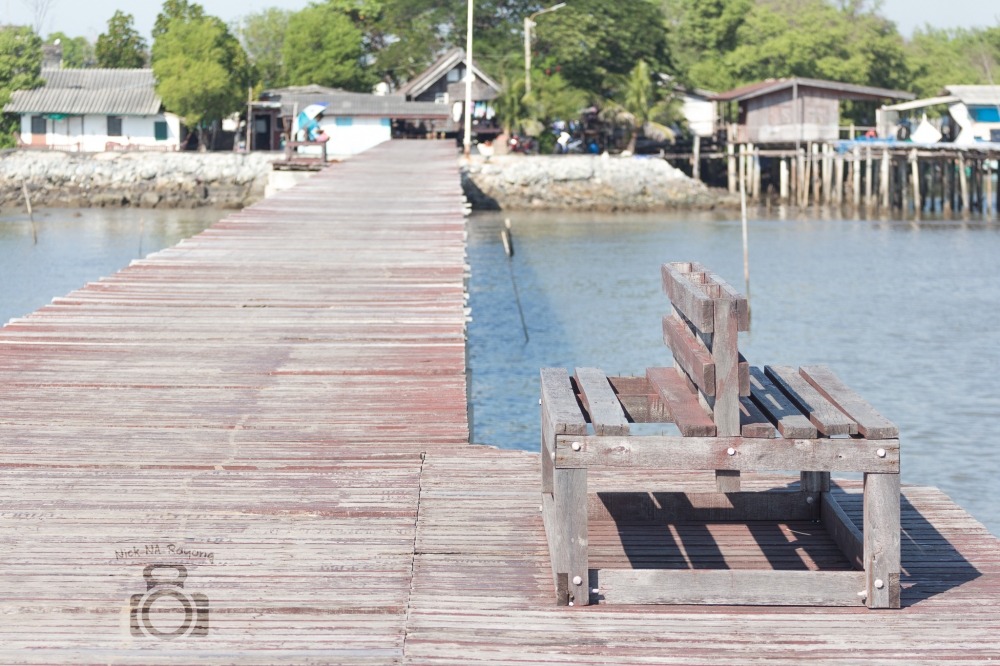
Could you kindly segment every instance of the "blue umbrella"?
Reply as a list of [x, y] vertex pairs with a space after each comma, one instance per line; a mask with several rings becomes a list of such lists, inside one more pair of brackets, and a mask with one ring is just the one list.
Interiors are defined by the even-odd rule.
[[320, 127], [317, 118], [328, 105], [325, 103], [314, 103], [307, 106], [299, 113], [298, 120], [298, 125], [301, 130], [305, 130], [308, 140], [315, 140], [320, 130]]

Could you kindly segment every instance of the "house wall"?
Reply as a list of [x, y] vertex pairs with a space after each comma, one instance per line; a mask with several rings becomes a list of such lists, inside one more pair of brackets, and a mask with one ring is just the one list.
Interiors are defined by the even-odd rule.
[[329, 137], [327, 148], [328, 155], [352, 155], [360, 153], [381, 143], [391, 139], [391, 123], [389, 118], [338, 116], [337, 117], [325, 116], [321, 124], [321, 128]]
[[796, 100], [792, 89], [785, 89], [745, 101], [746, 118], [741, 127], [740, 140], [756, 143], [790, 143], [798, 141], [833, 141], [839, 137], [839, 97], [829, 91], [799, 87]]
[[456, 82], [464, 80], [465, 67], [463, 63], [454, 67], [432, 84], [429, 88], [419, 95], [413, 98], [413, 101], [449, 103], [448, 92], [448, 86]]
[[[177, 149], [180, 143], [180, 120], [176, 115], [167, 113], [154, 116], [122, 116], [122, 136], [108, 136], [108, 117], [104, 115], [71, 116], [58, 120], [46, 119], [46, 133], [42, 135], [31, 134], [32, 114], [21, 114], [21, 141], [27, 145], [73, 151], [100, 152], [116, 146], [136, 146], [150, 148]], [[167, 123], [167, 140], [155, 140], [155, 124], [159, 120]]]
[[715, 118], [715, 103], [699, 97], [686, 95], [682, 97], [681, 111], [690, 129], [696, 136], [709, 137], [714, 134]]

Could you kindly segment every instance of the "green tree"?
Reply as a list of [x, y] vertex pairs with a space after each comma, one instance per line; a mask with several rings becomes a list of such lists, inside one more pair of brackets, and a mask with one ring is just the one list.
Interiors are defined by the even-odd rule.
[[555, 135], [544, 130], [557, 120], [569, 120], [579, 118], [582, 110], [589, 105], [591, 96], [585, 91], [573, 86], [560, 72], [550, 70], [542, 75], [532, 78], [532, 90], [525, 100], [530, 112], [530, 120], [523, 122], [524, 133], [539, 138], [539, 152], [551, 152], [555, 142]]
[[992, 48], [989, 36], [994, 33], [1000, 36], [1000, 27], [989, 30], [941, 29], [926, 26], [915, 32], [907, 47], [907, 56], [914, 75], [913, 90], [921, 97], [938, 96], [946, 85], [970, 84], [989, 84], [995, 77], [1000, 78], [1000, 46]]
[[[223, 118], [243, 108], [248, 87], [254, 84], [253, 70], [243, 49], [221, 20], [215, 17], [203, 16], [199, 18], [174, 18], [153, 44], [152, 65], [157, 84], [157, 91], [167, 109], [183, 117], [187, 126], [198, 128], [201, 140], [205, 130], [210, 128]], [[211, 130], [209, 142], [201, 141], [202, 145], [214, 145], [215, 132]]]
[[93, 45], [84, 37], [70, 37], [62, 32], [50, 33], [45, 44], [55, 44], [57, 40], [62, 48], [62, 62], [64, 67], [71, 68], [84, 68], [93, 67], [96, 63], [95, 50]]
[[722, 61], [725, 54], [734, 50], [738, 44], [738, 32], [754, 5], [753, 0], [665, 0], [664, 12], [667, 17], [668, 42], [671, 54], [679, 71], [692, 85], [712, 90], [721, 91], [731, 88], [733, 84], [730, 74]]
[[494, 101], [493, 105], [497, 115], [498, 121], [506, 134], [511, 135], [515, 133], [524, 132], [525, 123], [531, 118], [531, 112], [525, 100], [525, 86], [523, 78], [512, 80], [504, 75], [501, 79], [502, 90]]
[[649, 67], [644, 61], [639, 60], [625, 79], [618, 100], [605, 100], [600, 115], [607, 121], [624, 128], [628, 132], [629, 140], [626, 150], [635, 153], [637, 140], [641, 135], [660, 140], [672, 140], [675, 134], [667, 125], [678, 121], [680, 115], [673, 100], [662, 93], [662, 88], [657, 85]]
[[[13, 91], [32, 89], [45, 83], [40, 77], [42, 58], [42, 40], [28, 27], [4, 26], [0, 29], [0, 109], [9, 102]], [[1, 114], [0, 119], [0, 147], [9, 147], [15, 145], [14, 134], [17, 130], [20, 118], [15, 114]]]
[[894, 25], [870, 9], [864, 9], [860, 2], [839, 8], [824, 0], [778, 0], [765, 4], [757, 4], [737, 31], [737, 45], [723, 57], [723, 64], [736, 85], [764, 79], [794, 76], [809, 77], [888, 88], [906, 88], [911, 79], [905, 56], [904, 44]]
[[357, 91], [369, 91], [377, 81], [375, 73], [365, 62], [367, 53], [364, 48], [362, 31], [356, 26], [349, 15], [338, 9], [331, 3], [311, 5], [291, 16], [288, 22], [288, 29], [284, 44], [283, 55], [289, 83], [296, 85], [315, 84]]
[[239, 23], [236, 29], [240, 41], [250, 60], [255, 66], [264, 87], [269, 89], [286, 85], [286, 77], [283, 52], [285, 37], [287, 33], [290, 11], [272, 7], [244, 17]]
[[536, 49], [540, 56], [532, 61], [537, 62], [542, 69], [559, 70], [572, 87], [591, 92], [602, 97], [613, 96], [622, 76], [627, 74], [638, 60], [645, 60], [654, 71], [669, 73], [673, 70], [669, 56], [663, 16], [659, 8], [646, 0], [620, 0], [616, 2], [601, 0], [574, 0], [564, 8], [544, 17], [544, 26], [534, 31]]
[[147, 61], [147, 44], [135, 28], [133, 15], [118, 10], [108, 21], [107, 31], [99, 35], [95, 47], [95, 53], [98, 66], [104, 68], [141, 68], [145, 66]]
[[187, 21], [205, 18], [204, 8], [199, 4], [190, 2], [186, 0], [166, 0], [158, 14], [151, 32], [154, 42], [166, 32], [171, 22], [176, 19]]

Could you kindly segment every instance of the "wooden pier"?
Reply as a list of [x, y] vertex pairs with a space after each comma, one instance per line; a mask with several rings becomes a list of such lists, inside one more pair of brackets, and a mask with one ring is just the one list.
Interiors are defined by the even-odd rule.
[[[1000, 658], [1000, 542], [935, 488], [907, 487], [903, 455], [901, 609], [694, 606], [558, 606], [553, 602], [551, 569], [539, 501], [539, 455], [468, 445], [465, 333], [465, 224], [454, 145], [423, 142], [390, 142], [317, 175], [113, 276], [85, 287], [0, 330], [0, 662], [26, 664], [340, 663], [345, 664], [701, 663], [740, 664], [763, 659], [783, 664], [983, 662]], [[597, 566], [742, 568], [748, 565], [811, 569], [824, 567], [824, 544], [809, 542], [809, 523], [778, 523], [763, 531], [728, 522], [661, 524], [653, 535], [619, 519], [615, 504], [601, 501], [616, 482], [596, 472], [590, 477], [590, 550]], [[712, 474], [647, 474], [650, 490], [702, 486]], [[848, 483], [834, 489], [843, 510], [860, 521], [860, 488]], [[746, 492], [784, 484], [782, 477], [743, 475]], [[654, 521], [656, 495], [648, 496]]]
[[703, 173], [702, 162], [723, 162], [729, 192], [745, 191], [750, 202], [835, 207], [876, 215], [901, 214], [918, 218], [927, 214], [967, 216], [973, 213], [994, 217], [1000, 216], [1000, 189], [996, 165], [1000, 155], [1000, 144], [957, 146], [950, 144], [911, 144], [906, 142], [857, 140], [832, 142], [805, 142], [799, 148], [763, 147], [749, 143], [727, 144], [726, 151], [666, 154], [665, 159], [696, 174]]

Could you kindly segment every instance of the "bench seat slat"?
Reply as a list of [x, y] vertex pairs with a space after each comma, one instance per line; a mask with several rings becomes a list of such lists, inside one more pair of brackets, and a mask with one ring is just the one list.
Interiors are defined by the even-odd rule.
[[601, 435], [629, 435], [629, 430], [628, 420], [618, 399], [605, 373], [597, 368], [575, 368], [574, 375], [584, 407], [588, 412], [596, 434]]
[[647, 378], [667, 405], [675, 423], [683, 436], [692, 436], [711, 437], [716, 435], [716, 425], [698, 401], [694, 393], [689, 390], [685, 381], [679, 376], [674, 368], [661, 368], [647, 368]]
[[750, 372], [751, 396], [753, 401], [777, 428], [784, 438], [799, 439], [813, 439], [817, 437], [817, 429], [791, 402], [789, 398], [777, 388], [759, 367], [751, 367]]
[[791, 366], [765, 366], [765, 372], [774, 382], [825, 436], [846, 435], [858, 435], [858, 424], [824, 397]]
[[857, 422], [859, 433], [869, 439], [887, 439], [898, 438], [899, 434], [898, 427], [880, 414], [866, 401], [841, 381], [827, 365], [818, 365], [814, 366], [804, 366], [799, 369], [800, 374], [822, 395]]
[[587, 433], [587, 424], [579, 405], [569, 379], [568, 372], [563, 368], [542, 368], [541, 375], [542, 408], [546, 411], [545, 416], [556, 434], [575, 434], [582, 435]]
[[757, 438], [773, 438], [775, 435], [775, 428], [761, 412], [760, 410], [749, 397], [744, 397], [740, 399], [740, 408], [741, 412], [740, 416], [741, 434], [744, 437]]

